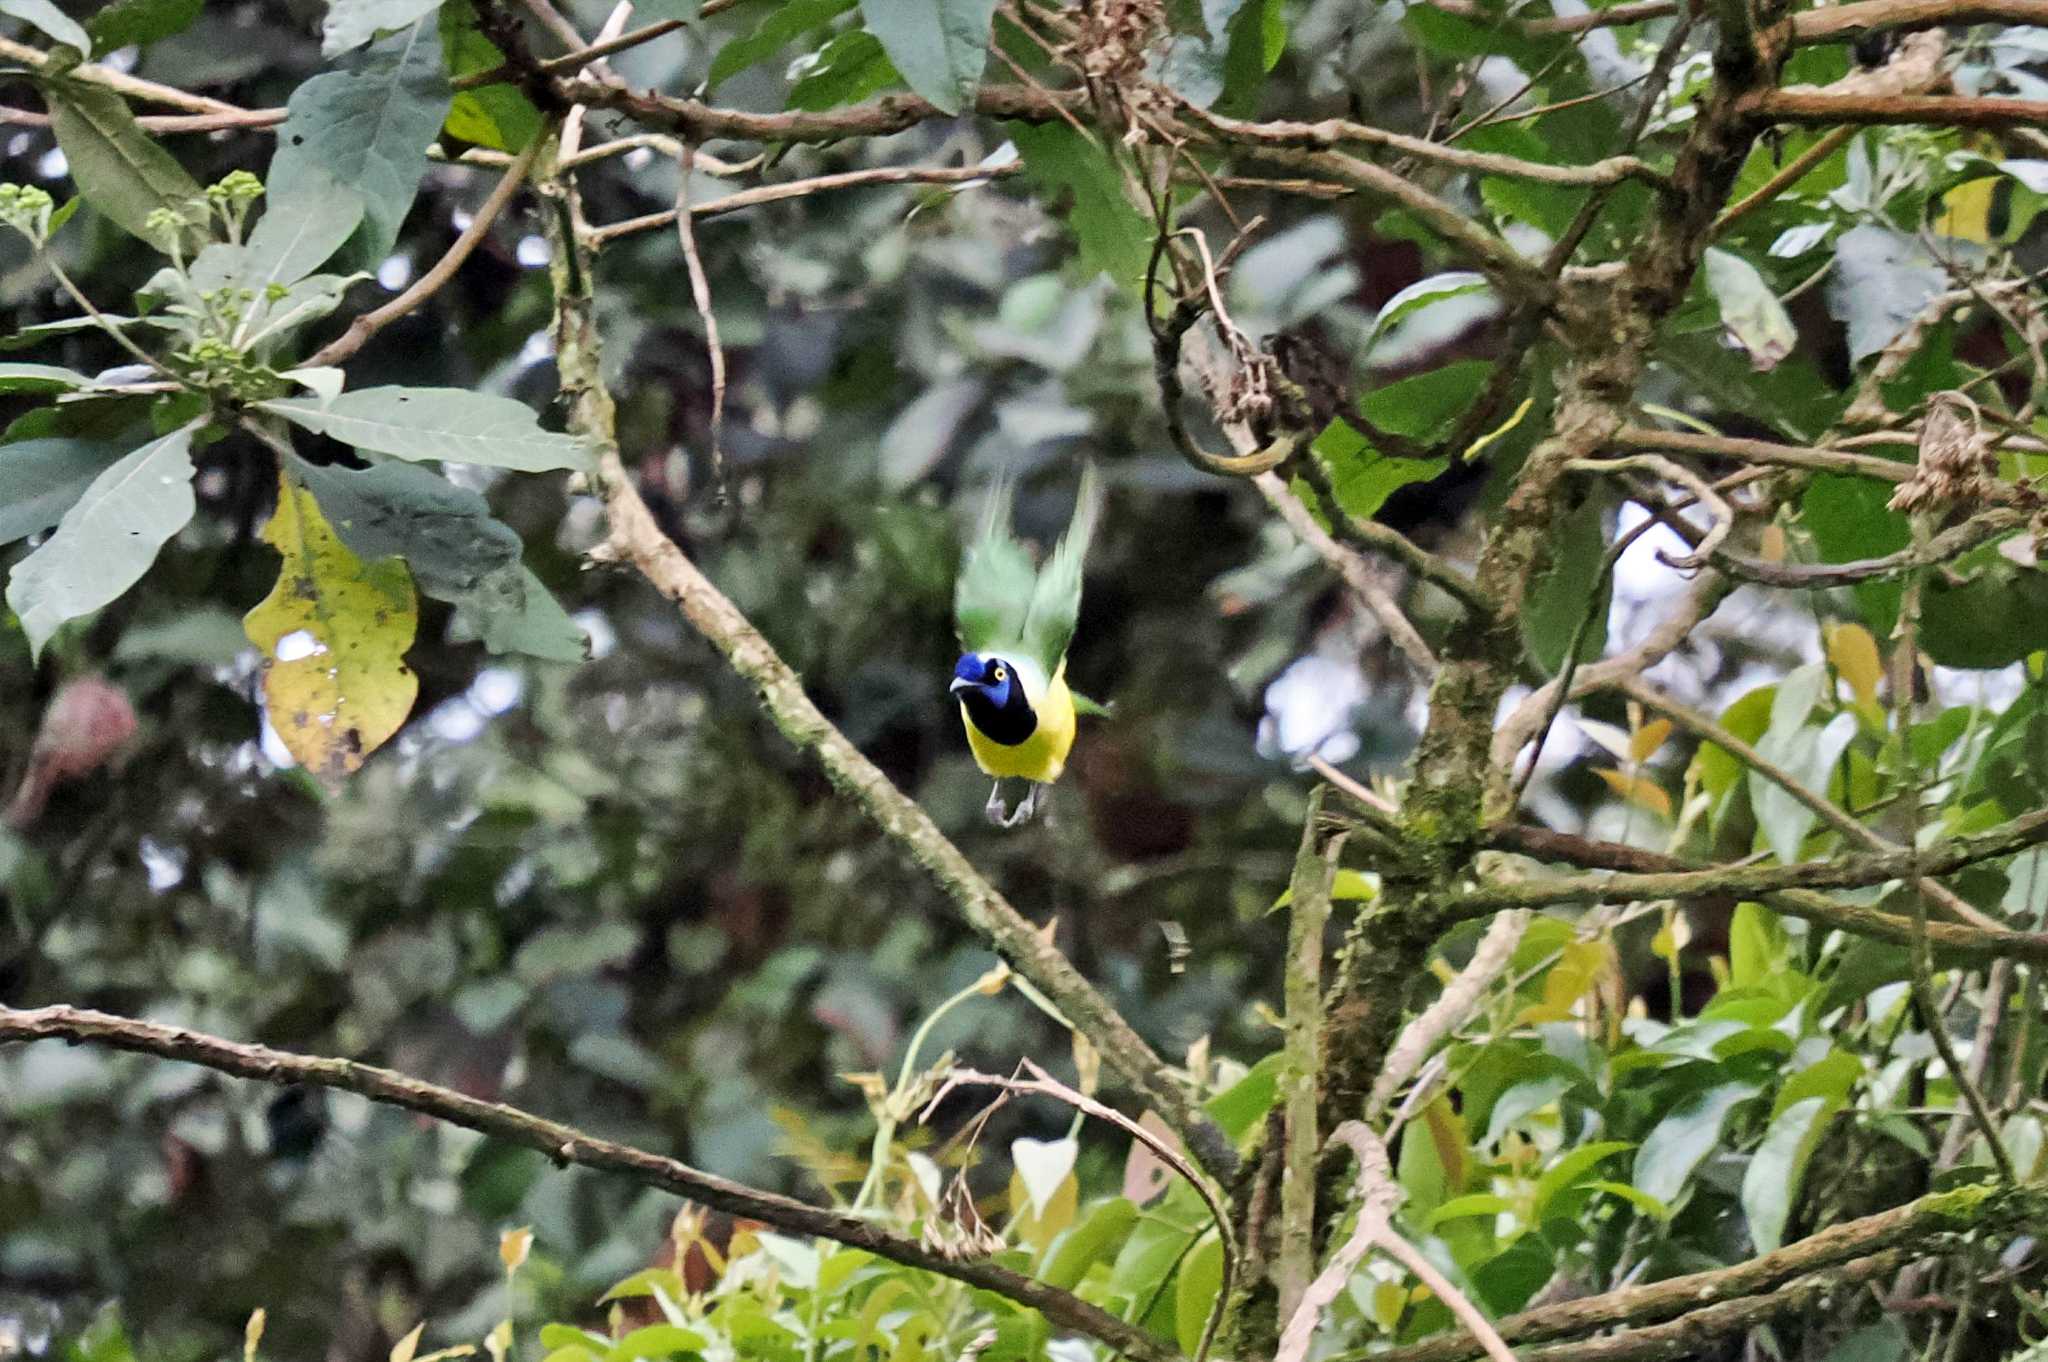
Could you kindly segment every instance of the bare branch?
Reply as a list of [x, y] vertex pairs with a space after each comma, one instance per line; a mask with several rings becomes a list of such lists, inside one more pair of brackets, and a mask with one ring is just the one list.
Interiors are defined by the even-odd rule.
[[[764, 204], [794, 199], [837, 189], [880, 184], [943, 184], [972, 186], [1022, 171], [1021, 162], [991, 167], [881, 167], [822, 175], [742, 190], [690, 207], [692, 217], [700, 221]], [[629, 234], [671, 227], [677, 219], [673, 209], [600, 226], [589, 235], [590, 244], [600, 247]], [[592, 152], [582, 154], [587, 160]]]
[[2030, 128], [2048, 123], [2048, 101], [2011, 98], [1946, 95], [1874, 95], [1832, 94], [1821, 91], [1764, 90], [1744, 103], [1744, 111], [1772, 123], [1806, 125], [1867, 125], [1920, 124], [1962, 128]]
[[98, 1045], [197, 1064], [224, 1074], [282, 1086], [303, 1084], [346, 1091], [541, 1152], [560, 1165], [577, 1165], [615, 1173], [723, 1211], [796, 1233], [822, 1236], [991, 1291], [1038, 1309], [1048, 1320], [1157, 1362], [1176, 1362], [1176, 1354], [1147, 1333], [1070, 1294], [988, 1262], [957, 1262], [857, 1217], [818, 1208], [709, 1174], [669, 1157], [591, 1136], [576, 1128], [503, 1103], [488, 1102], [390, 1070], [339, 1058], [306, 1056], [173, 1027], [62, 1005], [23, 1011], [0, 1007], [0, 1045], [51, 1039]]

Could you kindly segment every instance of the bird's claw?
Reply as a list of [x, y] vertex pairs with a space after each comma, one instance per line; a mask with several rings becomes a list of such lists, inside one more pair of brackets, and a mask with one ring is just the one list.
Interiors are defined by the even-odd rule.
[[1000, 780], [993, 787], [985, 808], [985, 815], [992, 825], [1006, 830], [1014, 828], [1030, 820], [1036, 811], [1040, 786], [1034, 782], [1027, 785], [1027, 794], [1014, 810], [1006, 812], [1003, 803]]

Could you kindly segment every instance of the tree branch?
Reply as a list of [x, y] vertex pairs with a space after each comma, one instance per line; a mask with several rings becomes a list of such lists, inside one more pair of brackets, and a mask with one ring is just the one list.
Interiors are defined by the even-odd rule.
[[1334, 879], [1345, 838], [1323, 826], [1323, 809], [1329, 786], [1319, 784], [1311, 793], [1290, 885], [1291, 897], [1284, 987], [1286, 1072], [1282, 1081], [1284, 1146], [1280, 1191], [1280, 1225], [1274, 1268], [1280, 1319], [1293, 1317], [1314, 1276], [1317, 1221], [1317, 1167], [1322, 1145], [1317, 1116], [1316, 1077], [1322, 1070], [1320, 1047], [1322, 962]]
[[1389, 593], [1373, 576], [1372, 569], [1352, 547], [1337, 542], [1320, 524], [1277, 474], [1269, 472], [1256, 475], [1253, 483], [1296, 536], [1315, 550], [1340, 578], [1422, 677], [1432, 676], [1438, 666], [1435, 655]]
[[1442, 907], [1454, 921], [1505, 909], [1579, 902], [1658, 899], [1724, 895], [1752, 898], [1794, 888], [1859, 888], [1926, 875], [1947, 874], [1982, 861], [2012, 854], [2048, 840], [2048, 809], [2026, 814], [1986, 833], [1938, 842], [1916, 852], [1898, 849], [1861, 856], [1840, 856], [1824, 861], [1767, 866], [1731, 866], [1646, 874], [1622, 873], [1489, 885], [1449, 899]]
[[[1507, 1341], [1519, 1345], [1580, 1336], [1620, 1326], [1639, 1328], [1740, 1299], [1768, 1296], [1800, 1278], [1895, 1249], [1920, 1254], [1959, 1250], [1977, 1238], [2028, 1224], [2048, 1212], [2048, 1193], [2037, 1187], [2004, 1188], [1981, 1184], [1930, 1195], [1901, 1207], [1832, 1226], [1791, 1245], [1726, 1268], [1694, 1273], [1527, 1311], [1498, 1321], [1495, 1327]], [[1453, 1335], [1371, 1353], [1374, 1362], [1463, 1362], [1482, 1355], [1478, 1342], [1468, 1336]]]
[[1984, 128], [2039, 127], [2048, 123], [2048, 101], [2011, 98], [1945, 95], [1880, 95], [1832, 94], [1822, 91], [1765, 90], [1747, 99], [1743, 110], [1769, 123], [1808, 125], [1854, 124], [1859, 125], [1921, 124], [1952, 127]]
[[1050, 1321], [1156, 1362], [1177, 1362], [1177, 1355], [1150, 1334], [1066, 1292], [991, 1263], [955, 1261], [860, 1218], [815, 1207], [706, 1173], [670, 1157], [590, 1136], [578, 1129], [502, 1103], [488, 1102], [390, 1070], [339, 1058], [307, 1056], [101, 1012], [61, 1005], [21, 1011], [0, 1006], [0, 1045], [53, 1039], [92, 1044], [196, 1064], [221, 1073], [281, 1086], [310, 1085], [347, 1091], [543, 1153], [559, 1165], [577, 1165], [615, 1173], [726, 1212], [795, 1233], [820, 1236], [982, 1288], [1035, 1308]]

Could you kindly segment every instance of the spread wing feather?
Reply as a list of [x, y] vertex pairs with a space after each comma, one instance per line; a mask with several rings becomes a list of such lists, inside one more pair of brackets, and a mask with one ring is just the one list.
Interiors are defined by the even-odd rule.
[[967, 548], [956, 583], [955, 600], [956, 627], [963, 650], [978, 653], [1021, 640], [1033, 597], [1034, 573], [1028, 552], [1010, 534], [1012, 488], [1006, 478], [999, 478], [991, 489], [977, 539]]
[[1091, 463], [1084, 467], [1078, 490], [1076, 506], [1069, 527], [1036, 577], [1021, 638], [1027, 652], [1041, 662], [1049, 676], [1056, 672], [1075, 631], [1079, 611], [1085, 557], [1099, 518], [1103, 496], [1097, 472]]

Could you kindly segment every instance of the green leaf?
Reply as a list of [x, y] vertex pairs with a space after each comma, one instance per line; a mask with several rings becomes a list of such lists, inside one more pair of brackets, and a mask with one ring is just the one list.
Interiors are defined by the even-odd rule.
[[[1874, 479], [1824, 473], [1814, 475], [1801, 501], [1800, 522], [1811, 535], [1823, 562], [1836, 563], [1882, 556], [1903, 549], [1911, 542], [1905, 517], [1886, 506], [1893, 488]], [[1902, 586], [1894, 579], [1859, 583], [1852, 590], [1864, 621], [1876, 638], [1888, 638], [1895, 624]]]
[[1750, 357], [1754, 370], [1767, 371], [1791, 353], [1799, 338], [1787, 311], [1756, 267], [1735, 254], [1716, 248], [1707, 249], [1704, 260], [1705, 283], [1718, 305], [1723, 325]]
[[1741, 1196], [1753, 1243], [1759, 1253], [1773, 1252], [1782, 1245], [1784, 1232], [1806, 1165], [1842, 1101], [1818, 1095], [1798, 1099], [1773, 1118], [1744, 1175]]
[[1539, 1178], [1531, 1196], [1534, 1217], [1540, 1222], [1551, 1202], [1561, 1193], [1578, 1185], [1581, 1178], [1606, 1159], [1634, 1147], [1630, 1141], [1597, 1141], [1577, 1147], [1562, 1155]]
[[1461, 361], [1379, 387], [1359, 400], [1360, 412], [1381, 430], [1427, 443], [1445, 437], [1471, 405], [1491, 373], [1492, 366], [1484, 361]]
[[435, 25], [418, 23], [343, 59], [338, 69], [313, 76], [291, 93], [268, 178], [268, 197], [279, 202], [328, 193], [322, 180], [353, 194], [362, 204], [362, 219], [347, 259], [374, 269], [390, 252], [426, 168], [425, 150], [441, 128], [451, 101]]
[[190, 484], [195, 472], [189, 452], [197, 424], [182, 428], [134, 450], [95, 477], [70, 509], [64, 512], [53, 535], [14, 568], [6, 593], [36, 656], [62, 623], [104, 607], [127, 591], [149, 567], [164, 544], [189, 522], [197, 508]]
[[1821, 1362], [1905, 1362], [1915, 1354], [1910, 1337], [1895, 1319], [1886, 1319], [1856, 1331], [1844, 1338], [1827, 1353]]
[[946, 114], [956, 114], [973, 102], [985, 64], [996, 0], [859, 0], [864, 26], [879, 39], [891, 62], [913, 91]]
[[1189, 1356], [1195, 1355], [1210, 1316], [1223, 1289], [1223, 1250], [1218, 1232], [1213, 1228], [1203, 1234], [1182, 1262], [1175, 1285], [1175, 1333], [1182, 1351]]
[[1604, 651], [1613, 575], [1600, 573], [1607, 552], [1604, 503], [1598, 496], [1591, 496], [1561, 519], [1552, 547], [1552, 561], [1532, 586], [1522, 613], [1522, 632], [1531, 657], [1553, 677], [1562, 669], [1573, 635], [1585, 619], [1578, 656], [1580, 663], [1598, 658]]
[[1441, 474], [1448, 465], [1447, 459], [1415, 459], [1381, 454], [1361, 432], [1340, 417], [1334, 418], [1312, 444], [1313, 453], [1327, 466], [1336, 499], [1346, 512], [1359, 520], [1372, 519], [1394, 492], [1409, 484], [1427, 481]]
[[367, 564], [335, 536], [312, 493], [281, 476], [279, 503], [263, 536], [283, 557], [277, 582], [269, 596], [244, 617], [247, 636], [264, 653], [263, 694], [268, 719], [287, 749], [308, 770], [330, 781], [352, 772], [403, 725], [417, 696], [418, 678], [403, 662], [417, 627], [417, 602], [406, 566], [391, 559]]
[[29, 363], [0, 363], [0, 393], [20, 393], [41, 394], [99, 388], [95, 380], [81, 373], [64, 367]]
[[1260, 1059], [1231, 1087], [1208, 1099], [1203, 1108], [1231, 1140], [1240, 1140], [1264, 1117], [1278, 1099], [1280, 1077], [1286, 1066], [1285, 1054], [1277, 1051]]
[[1138, 1219], [1138, 1207], [1127, 1198], [1116, 1197], [1095, 1206], [1056, 1241], [1040, 1275], [1047, 1284], [1059, 1289], [1072, 1291], [1094, 1264], [1106, 1261], [1113, 1250], [1120, 1246]]
[[[481, 146], [514, 153], [524, 149], [540, 131], [540, 113], [518, 87], [501, 83], [455, 93], [445, 124], [450, 134]], [[480, 28], [471, 0], [447, 0], [440, 12], [439, 25], [449, 76], [458, 77], [495, 69], [504, 63], [504, 54]]]
[[705, 1337], [697, 1332], [669, 1324], [656, 1324], [630, 1331], [612, 1349], [607, 1362], [630, 1362], [634, 1359], [643, 1359], [647, 1362], [660, 1362], [679, 1353], [697, 1353], [707, 1346]]
[[1381, 306], [1365, 345], [1367, 354], [1389, 329], [1412, 314], [1453, 298], [1492, 291], [1486, 276], [1470, 271], [1452, 271], [1427, 277], [1401, 289]]
[[344, 393], [328, 403], [304, 399], [276, 399], [256, 405], [317, 434], [324, 434], [358, 448], [409, 460], [453, 460], [529, 472], [590, 468], [593, 459], [588, 444], [577, 437], [542, 431], [532, 410], [511, 399], [453, 388], [385, 386]]
[[[1796, 778], [1810, 790], [1825, 793], [1836, 763], [1857, 729], [1854, 718], [1845, 712], [1816, 725], [1807, 721], [1832, 684], [1825, 663], [1813, 663], [1794, 670], [1780, 682], [1773, 699], [1769, 726], [1756, 744], [1758, 752]], [[1781, 786], [1753, 770], [1748, 775], [1750, 800], [1758, 826], [1775, 856], [1784, 864], [1799, 860], [1804, 841], [1818, 816]]]
[[79, 500], [90, 485], [123, 451], [120, 446], [65, 437], [50, 437], [0, 445], [0, 545], [49, 529]]
[[201, 14], [205, 0], [117, 0], [99, 10], [86, 21], [86, 30], [91, 35], [93, 56], [101, 56], [124, 47], [145, 45], [171, 37], [186, 30]]
[[201, 293], [225, 287], [247, 288], [257, 296], [247, 307], [246, 334], [254, 334], [305, 299], [270, 299], [271, 286], [289, 287], [300, 282], [347, 241], [362, 219], [364, 204], [359, 193], [323, 175], [297, 180], [286, 193], [271, 195], [245, 246], [215, 243], [200, 251], [188, 274], [193, 289]]
[[322, 22], [322, 56], [330, 59], [368, 42], [380, 32], [404, 29], [437, 9], [443, 0], [328, 0], [327, 12]]
[[727, 42], [712, 60], [706, 79], [707, 90], [713, 89], [725, 79], [774, 55], [795, 38], [825, 24], [854, 7], [856, 0], [787, 0], [767, 14], [752, 32]]
[[838, 35], [829, 41], [793, 86], [787, 103], [791, 109], [818, 111], [857, 102], [897, 82], [899, 76], [875, 35], [862, 28]]
[[1685, 1188], [1698, 1164], [1720, 1143], [1722, 1129], [1736, 1105], [1757, 1095], [1756, 1085], [1745, 1082], [1725, 1082], [1691, 1095], [1659, 1120], [1642, 1143], [1633, 1166], [1632, 1183], [1640, 1191], [1667, 1205], [1674, 1204]]
[[1066, 219], [1079, 244], [1082, 263], [1090, 272], [1106, 272], [1114, 283], [1134, 296], [1140, 293], [1151, 250], [1152, 228], [1124, 195], [1121, 179], [1103, 151], [1075, 130], [1058, 121], [1037, 125], [1009, 122], [1003, 129], [1017, 146], [1025, 164], [1027, 177], [1047, 198], [1066, 200]]
[[58, 43], [67, 44], [77, 50], [82, 58], [93, 51], [93, 43], [85, 27], [59, 9], [51, 0], [0, 0], [0, 13], [18, 18], [32, 25]]
[[404, 558], [423, 594], [455, 604], [461, 617], [493, 652], [519, 652], [559, 661], [582, 661], [586, 637], [521, 561], [522, 544], [515, 531], [492, 517], [485, 499], [421, 467], [389, 462], [364, 470], [310, 464], [294, 457], [291, 472], [317, 499], [330, 525], [352, 552], [369, 562], [392, 556]]
[[1925, 582], [1920, 635], [1921, 645], [1936, 663], [1950, 667], [1988, 670], [2007, 666], [2035, 652], [2048, 635], [2048, 574], [2037, 567], [2011, 563], [1992, 550], [1978, 556], [1982, 561], [1957, 565], [1976, 569], [1966, 580], [1953, 585], [1934, 575]]
[[1729, 983], [1736, 988], [1759, 987], [1772, 975], [1792, 966], [1791, 941], [1777, 914], [1765, 906], [1751, 902], [1741, 902], [1735, 909], [1729, 929]]
[[111, 89], [65, 76], [43, 81], [54, 132], [80, 193], [102, 214], [133, 235], [150, 241], [145, 224], [151, 213], [161, 208], [184, 214], [202, 191], [177, 161], [141, 129], [123, 96]]

